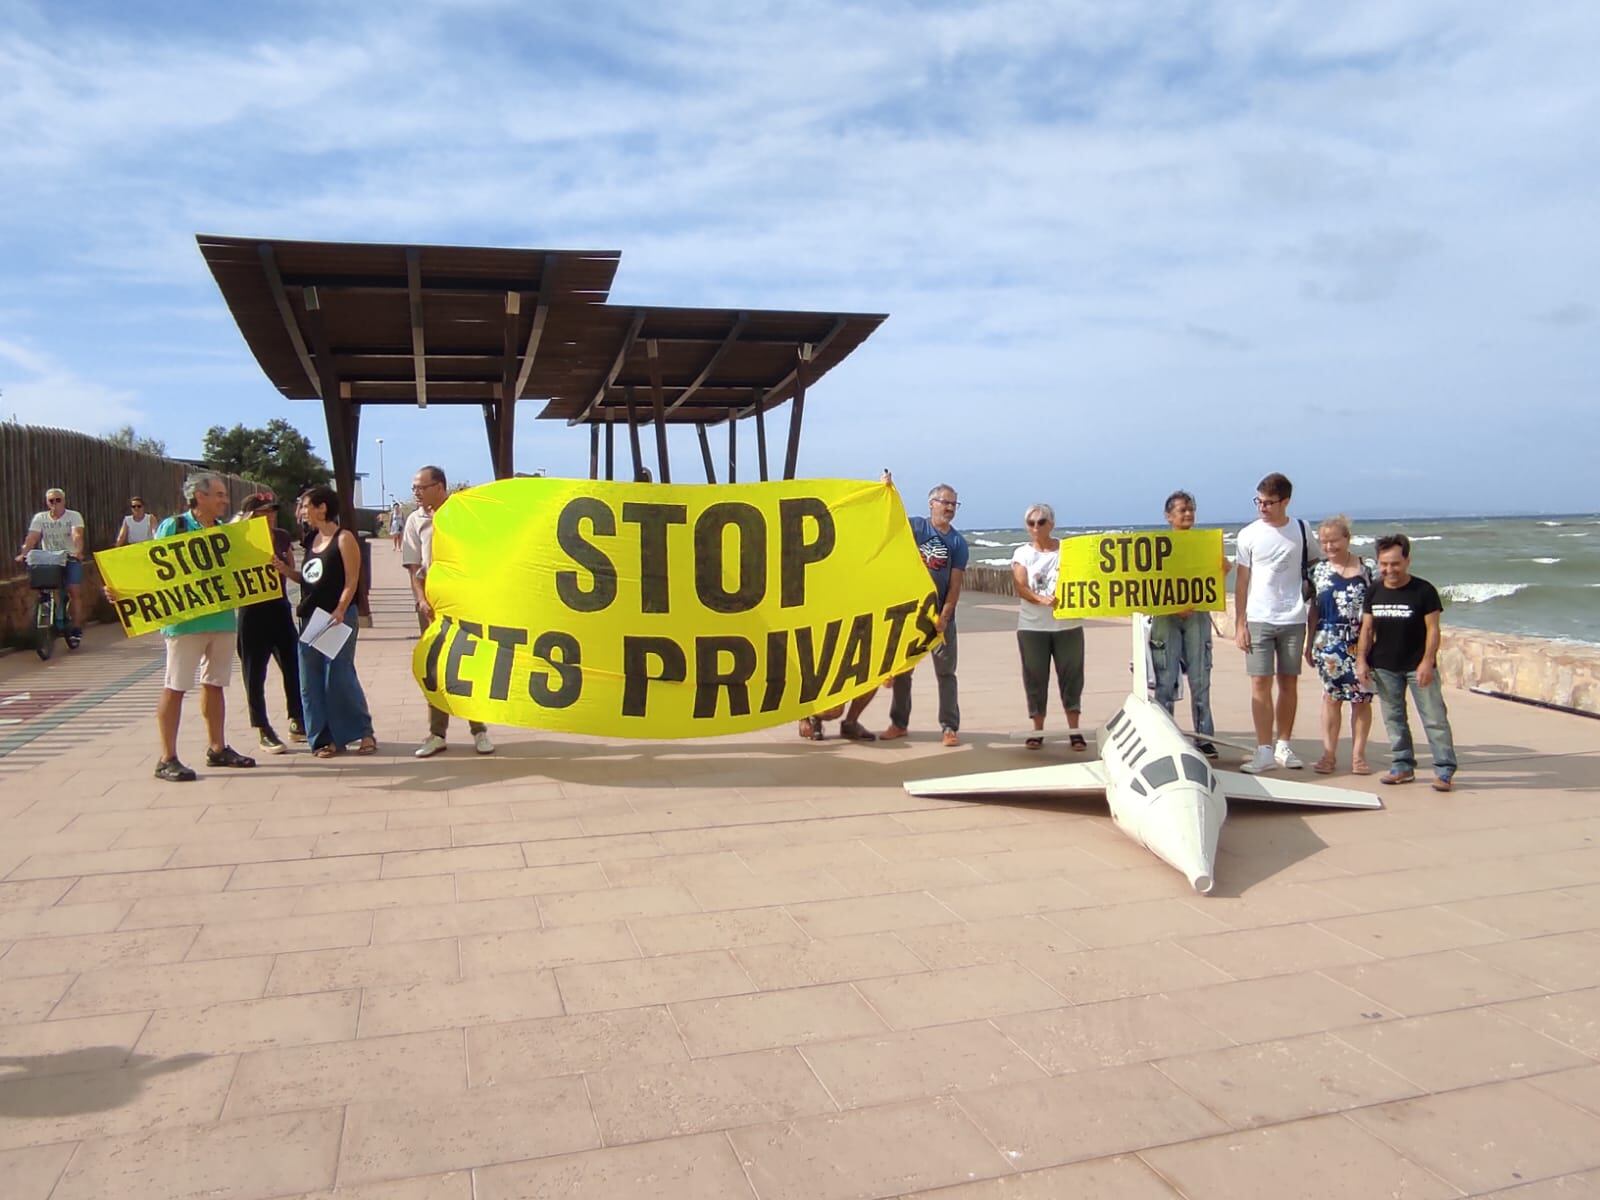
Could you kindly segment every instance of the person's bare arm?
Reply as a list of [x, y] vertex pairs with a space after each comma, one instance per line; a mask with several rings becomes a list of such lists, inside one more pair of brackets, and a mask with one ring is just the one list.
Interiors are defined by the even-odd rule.
[[117, 547], [121, 547], [127, 544], [128, 534], [128, 525], [125, 518], [119, 528], [118, 534], [114, 544]]
[[38, 547], [42, 536], [41, 532], [36, 530], [30, 530], [26, 535], [20, 552], [14, 560], [20, 563], [26, 561], [26, 557], [29, 552]]
[[1053, 606], [1053, 597], [1048, 599], [1033, 591], [1029, 585], [1029, 578], [1025, 566], [1019, 562], [1012, 562], [1012, 571], [1015, 591], [1017, 595], [1026, 602], [1041, 605], [1049, 604]]
[[1251, 641], [1246, 615], [1250, 568], [1240, 562], [1236, 565], [1234, 594], [1236, 627], [1235, 640], [1240, 650], [1248, 653], [1251, 648]]
[[963, 568], [952, 568], [950, 584], [944, 605], [935, 624], [941, 633], [954, 618], [956, 611], [956, 604], [962, 589], [965, 573]]
[[348, 531], [342, 531], [337, 534], [341, 558], [344, 566], [345, 582], [337, 607], [331, 615], [335, 622], [341, 622], [356, 593], [360, 580], [361, 557], [356, 537]]
[[70, 531], [74, 555], [81, 560], [86, 557], [85, 552], [86, 533], [84, 525], [80, 524], [72, 527]]
[[1373, 618], [1370, 613], [1363, 613], [1356, 652], [1356, 672], [1358, 680], [1364, 687], [1370, 687], [1371, 673], [1368, 663], [1368, 657], [1374, 638], [1374, 627]]
[[404, 565], [410, 578], [410, 584], [416, 607], [426, 623], [431, 624], [433, 616], [432, 608], [426, 596], [425, 587], [425, 582], [421, 569], [421, 564], [415, 563], [410, 563]]
[[1320, 617], [1318, 604], [1314, 601], [1307, 605], [1306, 633], [1305, 637], [1304, 656], [1307, 665], [1314, 665], [1314, 649], [1313, 645], [1316, 633], [1319, 626]]
[[1436, 674], [1436, 659], [1441, 637], [1441, 612], [1435, 611], [1425, 615], [1425, 643], [1423, 655], [1416, 672], [1418, 684], [1425, 687], [1433, 684]]

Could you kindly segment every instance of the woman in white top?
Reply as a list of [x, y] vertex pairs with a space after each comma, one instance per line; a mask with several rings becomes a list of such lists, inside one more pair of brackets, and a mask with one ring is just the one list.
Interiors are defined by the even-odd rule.
[[133, 496], [129, 502], [131, 512], [123, 518], [115, 543], [116, 546], [140, 543], [153, 537], [153, 521], [146, 509], [141, 497]]
[[[1053, 612], [1059, 563], [1059, 540], [1052, 536], [1055, 521], [1052, 507], [1043, 503], [1031, 505], [1023, 515], [1030, 541], [1017, 548], [1012, 559], [1014, 586], [1019, 599], [1018, 642], [1028, 713], [1035, 730], [1042, 731], [1047, 710], [1051, 662], [1055, 664], [1058, 689], [1070, 730], [1078, 730], [1084, 681], [1084, 638], [1081, 621], [1056, 619]], [[1071, 733], [1072, 749], [1085, 750], [1088, 744], [1081, 733]], [[1043, 745], [1042, 736], [1028, 738], [1026, 744], [1034, 750]]]

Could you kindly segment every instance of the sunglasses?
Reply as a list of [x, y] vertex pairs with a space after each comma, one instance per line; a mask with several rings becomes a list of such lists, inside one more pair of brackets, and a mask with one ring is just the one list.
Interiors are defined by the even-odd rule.
[[1046, 519], [1041, 518], [1026, 521], [1026, 525], [1031, 528], [1036, 527], [1048, 526], [1051, 522]]
[[145, 506], [139, 502], [132, 502], [130, 505], [131, 508], [137, 509], [141, 509]]

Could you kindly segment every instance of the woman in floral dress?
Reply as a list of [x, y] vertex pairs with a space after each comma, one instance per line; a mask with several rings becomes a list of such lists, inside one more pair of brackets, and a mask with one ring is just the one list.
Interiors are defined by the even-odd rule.
[[1372, 720], [1372, 694], [1361, 687], [1356, 677], [1355, 656], [1365, 596], [1372, 584], [1373, 566], [1350, 553], [1351, 529], [1348, 518], [1342, 515], [1325, 519], [1317, 529], [1323, 558], [1312, 567], [1311, 577], [1316, 589], [1315, 601], [1309, 606], [1305, 656], [1308, 664], [1316, 667], [1324, 687], [1322, 718], [1323, 754], [1313, 767], [1318, 774], [1329, 774], [1335, 769], [1337, 747], [1341, 732], [1343, 704], [1349, 704], [1351, 713], [1352, 772], [1361, 776], [1371, 772], [1365, 756]]

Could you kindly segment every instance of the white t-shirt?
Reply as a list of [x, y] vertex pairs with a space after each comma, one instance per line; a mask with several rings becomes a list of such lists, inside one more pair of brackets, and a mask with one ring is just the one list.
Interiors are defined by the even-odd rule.
[[[1246, 621], [1280, 625], [1304, 624], [1307, 616], [1307, 605], [1301, 594], [1302, 524], [1292, 518], [1285, 526], [1277, 527], [1258, 519], [1240, 531], [1236, 543], [1238, 565], [1249, 569]], [[1317, 557], [1310, 552], [1307, 538], [1305, 561], [1309, 564]]]
[[[1042, 596], [1054, 596], [1059, 568], [1059, 550], [1041, 550], [1029, 543], [1024, 543], [1013, 553], [1012, 564], [1023, 564], [1031, 591]], [[1056, 619], [1050, 607], [1031, 603], [1019, 597], [1018, 630], [1052, 631], [1080, 628], [1083, 622], [1076, 619]]]
[[407, 516], [402, 534], [402, 565], [420, 565], [419, 576], [424, 578], [432, 560], [433, 521], [431, 512], [419, 507]]
[[153, 536], [152, 519], [148, 514], [143, 517], [136, 519], [129, 515], [125, 515], [122, 521], [122, 528], [127, 531], [126, 544], [133, 544], [148, 540]]
[[84, 527], [83, 517], [75, 510], [65, 509], [59, 518], [52, 517], [48, 510], [36, 513], [29, 526], [29, 532], [37, 532], [41, 534], [39, 545], [42, 550], [77, 554], [71, 534], [72, 529]]

